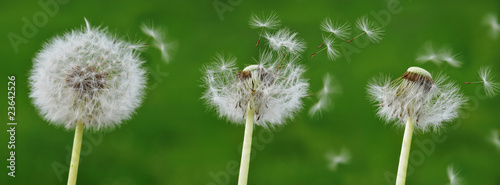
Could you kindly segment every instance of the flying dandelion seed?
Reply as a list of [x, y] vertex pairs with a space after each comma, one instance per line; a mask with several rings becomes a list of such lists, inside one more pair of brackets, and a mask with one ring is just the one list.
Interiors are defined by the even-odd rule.
[[439, 66], [441, 63], [440, 56], [442, 56], [435, 51], [431, 42], [427, 42], [424, 46], [424, 51], [420, 54], [417, 55], [416, 61], [421, 64], [430, 61], [434, 63]]
[[334, 36], [340, 39], [346, 39], [350, 36], [350, 32], [349, 32], [351, 28], [349, 23], [347, 22], [341, 24], [337, 22], [333, 21], [329, 18], [325, 18], [321, 25], [320, 24], [322, 31], [329, 33], [329, 36], [326, 37], [329, 38], [332, 36]]
[[427, 42], [424, 46], [423, 52], [420, 52], [417, 56], [416, 61], [421, 64], [425, 63], [430, 61], [440, 67], [443, 62], [451, 66], [456, 67], [461, 67], [462, 63], [462, 62], [457, 59], [459, 55], [453, 53], [452, 49], [446, 47], [442, 47], [438, 52], [435, 51], [433, 46], [431, 42]]
[[384, 34], [384, 31], [382, 27], [378, 26], [373, 22], [372, 22], [365, 16], [364, 16], [356, 20], [356, 26], [360, 31], [361, 29], [362, 33], [347, 41], [348, 43], [363, 35], [366, 35], [371, 42], [374, 43], [380, 43]]
[[478, 73], [481, 80], [482, 81], [470, 82], [464, 82], [465, 84], [482, 83], [487, 96], [492, 97], [496, 96], [496, 95], [500, 90], [499, 83], [495, 82], [492, 78], [496, 77], [491, 74], [491, 70], [489, 66], [484, 66], [479, 68]]
[[340, 89], [341, 88], [337, 85], [332, 85], [332, 77], [328, 74], [326, 74], [323, 78], [323, 88], [317, 93], [318, 99], [318, 101], [310, 108], [309, 113], [310, 116], [313, 117], [317, 115], [321, 115], [322, 111], [327, 110], [330, 105], [331, 100], [330, 96], [335, 93], [339, 93]]
[[281, 22], [277, 14], [273, 13], [271, 13], [271, 14], [267, 16], [261, 15], [261, 16], [254, 14], [251, 15], [249, 23], [250, 27], [256, 29], [261, 29], [259, 35], [258, 41], [257, 42], [256, 47], [259, 45], [262, 34], [265, 29], [274, 29], [280, 26], [280, 22]]
[[500, 32], [500, 23], [499, 25], [498, 20], [496, 16], [497, 15], [491, 14], [486, 14], [483, 21], [485, 25], [487, 25], [490, 29], [490, 35], [493, 39], [497, 39], [498, 35]]
[[499, 131], [497, 130], [492, 130], [491, 134], [491, 138], [489, 139], [492, 144], [500, 151], [500, 144]]
[[319, 53], [325, 50], [327, 51], [327, 55], [330, 60], [335, 60], [340, 56], [340, 52], [335, 48], [336, 44], [335, 45], [335, 40], [333, 40], [327, 37], [323, 37], [323, 45], [326, 45], [326, 47], [312, 54], [310, 57], [311, 58], [313, 57]]
[[400, 77], [393, 81], [386, 77], [382, 77], [382, 79], [374, 79], [368, 86], [368, 92], [371, 100], [377, 104], [378, 109], [377, 114], [388, 122], [395, 121], [399, 127], [404, 125], [405, 129], [397, 174], [396, 185], [405, 185], [407, 168], [413, 132], [415, 127], [423, 132], [430, 130], [438, 131], [442, 127], [444, 122], [451, 121], [459, 116], [458, 111], [467, 99], [460, 92], [458, 87], [452, 83], [443, 84], [448, 77], [440, 76], [433, 79], [429, 72], [419, 67], [411, 67]]
[[455, 169], [453, 165], [449, 165], [447, 168], [447, 173], [449, 181], [450, 181], [449, 185], [460, 185], [462, 180], [458, 175], [459, 171]]
[[141, 29], [145, 34], [152, 38], [153, 38], [153, 47], [154, 47], [160, 51], [163, 60], [168, 63], [170, 61], [171, 57], [171, 53], [174, 48], [175, 48], [175, 44], [173, 43], [169, 43], [165, 38], [165, 32], [159, 27], [155, 27], [152, 25], [142, 24]]
[[350, 162], [351, 156], [349, 150], [342, 148], [340, 152], [338, 153], [334, 151], [327, 153], [326, 158], [329, 162], [329, 163], [328, 167], [333, 171], [337, 171], [339, 165], [342, 164], [347, 164]]

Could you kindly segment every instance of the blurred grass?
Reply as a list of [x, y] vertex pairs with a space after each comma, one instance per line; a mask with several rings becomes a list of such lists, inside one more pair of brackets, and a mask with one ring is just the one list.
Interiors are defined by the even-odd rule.
[[[499, 40], [490, 39], [488, 29], [481, 21], [488, 12], [500, 14], [500, 1], [472, 1], [401, 1], [402, 13], [393, 16], [389, 25], [385, 27], [386, 34], [381, 44], [371, 44], [351, 57], [352, 61], [328, 61], [323, 52], [308, 61], [308, 56], [321, 41], [320, 21], [328, 16], [336, 20], [353, 22], [360, 16], [380, 11], [386, 7], [387, 1], [245, 1], [224, 14], [224, 20], [220, 21], [211, 1], [73, 1], [61, 6], [59, 12], [40, 28], [35, 36], [19, 47], [19, 52], [15, 53], [6, 36], [10, 31], [21, 35], [22, 17], [30, 18], [42, 8], [34, 1], [0, 1], [1, 38], [0, 49], [3, 61], [1, 65], [3, 84], [7, 83], [6, 75], [16, 75], [17, 94], [16, 178], [0, 175], [1, 184], [66, 184], [67, 173], [63, 173], [63, 181], [59, 181], [51, 165], [54, 161], [65, 165], [72, 144], [73, 132], [54, 127], [41, 119], [29, 101], [27, 80], [33, 57], [41, 48], [43, 43], [54, 36], [82, 26], [84, 16], [93, 24], [107, 27], [111, 32], [131, 41], [143, 39], [139, 26], [143, 22], [152, 21], [168, 29], [169, 38], [178, 42], [179, 46], [172, 62], [167, 65], [161, 62], [157, 50], [151, 49], [142, 54], [151, 73], [158, 68], [169, 75], [158, 82], [150, 74], [149, 85], [158, 84], [158, 88], [148, 91], [142, 107], [134, 117], [117, 130], [102, 132], [102, 142], [81, 151], [90, 151], [80, 162], [78, 184], [208, 184], [215, 181], [209, 174], [224, 171], [229, 161], [239, 161], [239, 146], [242, 141], [244, 127], [235, 125], [218, 118], [214, 111], [209, 111], [200, 99], [202, 93], [200, 68], [217, 52], [231, 53], [239, 58], [239, 68], [253, 62], [252, 57], [257, 57], [258, 51], [254, 46], [258, 33], [247, 26], [249, 14], [274, 11], [280, 16], [284, 25], [298, 32], [309, 43], [303, 62], [308, 67], [307, 76], [311, 81], [311, 93], [320, 90], [324, 73], [333, 74], [344, 90], [334, 98], [334, 106], [320, 118], [309, 119], [306, 108], [291, 121], [261, 150], [253, 150], [257, 157], [251, 162], [249, 184], [353, 184], [386, 184], [384, 172], [396, 173], [403, 131], [386, 124], [375, 116], [375, 109], [366, 97], [365, 87], [369, 80], [380, 73], [399, 76], [410, 66], [417, 65], [414, 60], [425, 41], [432, 40], [437, 46], [446, 44], [457, 52], [464, 64], [461, 68], [439, 68], [431, 64], [420, 65], [434, 73], [442, 71], [458, 82], [477, 80], [477, 69], [483, 65], [491, 65], [493, 73], [499, 75]], [[499, 97], [476, 100], [476, 86], [462, 86], [464, 93], [472, 98], [471, 104], [478, 106], [473, 111], [464, 110], [466, 117], [458, 129], [446, 131], [447, 140], [437, 145], [435, 150], [407, 179], [407, 184], [447, 184], [446, 168], [451, 162], [461, 169], [460, 175], [467, 184], [500, 184], [500, 153], [487, 139], [493, 129], [500, 129], [498, 118]], [[349, 165], [340, 165], [337, 172], [329, 170], [325, 153], [347, 147], [353, 156]], [[7, 158], [5, 142], [9, 142], [5, 131], [0, 134], [2, 161]], [[429, 139], [433, 134], [416, 134], [413, 141]], [[230, 176], [230, 184], [235, 184], [238, 176]], [[310, 107], [314, 102], [306, 100], [305, 108]], [[256, 128], [255, 134], [263, 132], [262, 128]]]

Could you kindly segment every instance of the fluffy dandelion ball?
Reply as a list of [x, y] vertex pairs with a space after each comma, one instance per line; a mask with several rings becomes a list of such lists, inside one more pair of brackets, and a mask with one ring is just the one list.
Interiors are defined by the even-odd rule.
[[109, 34], [105, 30], [91, 27], [86, 20], [86, 27], [56, 37], [49, 41], [34, 59], [34, 66], [31, 72], [30, 82], [31, 92], [30, 96], [43, 118], [58, 126], [63, 126], [68, 129], [74, 129], [78, 120], [83, 123], [85, 129], [115, 128], [124, 120], [129, 119], [137, 107], [141, 104], [146, 81], [145, 70], [140, 66], [144, 63], [139, 57], [140, 45], [123, 41]]
[[423, 131], [433, 128], [435, 130], [441, 128], [444, 122], [450, 121], [459, 116], [458, 111], [466, 100], [456, 85], [452, 83], [445, 83], [447, 77], [443, 76], [439, 76], [435, 79], [424, 69], [417, 67], [411, 67], [400, 77], [393, 81], [388, 78], [383, 78], [382, 80], [376, 79], [368, 85], [368, 90], [371, 100], [378, 104], [378, 110], [377, 114], [388, 122], [395, 121], [400, 125], [404, 126], [407, 120], [410, 119], [415, 122], [417, 128]]
[[296, 64], [294, 60], [283, 61], [279, 58], [272, 57], [269, 53], [268, 56], [262, 56], [258, 64], [249, 66], [239, 71], [235, 67], [236, 58], [225, 58], [219, 55], [216, 59], [214, 63], [206, 67], [205, 71], [204, 82], [206, 89], [203, 97], [210, 106], [217, 110], [220, 116], [236, 123], [245, 123], [246, 113], [248, 108], [254, 108], [255, 124], [265, 127], [279, 125], [289, 118], [302, 107], [302, 103], [301, 99], [307, 95], [308, 83], [302, 76], [305, 71], [301, 65]]

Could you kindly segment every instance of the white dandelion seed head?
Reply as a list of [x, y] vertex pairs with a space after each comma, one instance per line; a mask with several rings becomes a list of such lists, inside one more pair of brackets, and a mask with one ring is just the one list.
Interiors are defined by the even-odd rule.
[[491, 74], [491, 70], [489, 66], [483, 66], [482, 68], [481, 66], [478, 72], [481, 79], [483, 83], [483, 86], [485, 90], [487, 96], [492, 97], [496, 96], [496, 95], [500, 90], [500, 84], [496, 82], [492, 79], [495, 77]]
[[141, 27], [141, 31], [142, 29], [143, 33], [152, 38], [153, 40], [152, 46], [160, 51], [161, 56], [163, 61], [167, 62], [168, 63], [171, 59], [172, 55], [171, 54], [175, 48], [176, 44], [172, 42], [168, 42], [166, 38], [166, 34], [164, 30], [161, 30], [163, 29], [159, 27], [155, 27], [152, 23], [151, 25], [146, 24], [142, 24]]
[[[282, 60], [276, 57], [262, 56], [256, 65], [251, 65], [238, 72], [234, 67], [234, 62], [229, 62], [230, 66], [224, 69], [228, 70], [218, 70], [224, 61], [234, 61], [231, 59], [216, 58], [214, 63], [205, 67], [205, 75], [203, 79], [205, 90], [203, 97], [207, 104], [218, 112], [220, 117], [223, 117], [237, 124], [244, 124], [246, 116], [246, 112], [249, 104], [254, 107], [255, 124], [266, 128], [283, 124], [288, 119], [292, 118], [294, 113], [298, 111], [302, 106], [302, 98], [307, 95], [308, 83], [302, 76], [304, 72], [303, 67], [288, 59], [277, 65], [275, 61]], [[265, 55], [272, 55], [268, 53]]]
[[455, 169], [453, 165], [449, 164], [451, 165], [448, 165], [447, 169], [447, 173], [449, 181], [450, 181], [449, 185], [458, 185], [462, 184], [462, 180], [458, 175], [459, 171]]
[[298, 33], [294, 32], [292, 32], [288, 29], [287, 28], [283, 28], [273, 33], [267, 32], [265, 33], [264, 37], [268, 40], [268, 44], [270, 48], [276, 51], [281, 54], [283, 53], [298, 54], [303, 52], [305, 48], [305, 43], [299, 36], [298, 38]]
[[365, 33], [371, 42], [376, 43], [380, 43], [384, 34], [384, 31], [382, 27], [378, 26], [373, 22], [372, 22], [365, 16], [362, 17], [357, 19], [356, 23], [356, 27]]
[[381, 79], [374, 79], [368, 86], [368, 93], [371, 100], [377, 104], [378, 108], [377, 115], [389, 122], [396, 121], [398, 126], [404, 126], [408, 118], [416, 122], [415, 127], [424, 132], [432, 129], [437, 132], [443, 126], [443, 122], [448, 122], [459, 116], [458, 112], [466, 100], [466, 99], [460, 91], [459, 87], [452, 83], [443, 83], [447, 80], [447, 76], [438, 75], [434, 80], [430, 73], [423, 69], [418, 67], [411, 67], [401, 77], [393, 81], [387, 77], [381, 77]]
[[61, 36], [57, 36], [44, 45], [43, 49], [37, 54], [33, 61], [34, 65], [29, 79], [31, 91], [29, 96], [44, 119], [58, 126], [63, 126], [67, 129], [74, 129], [78, 120], [83, 122], [85, 129], [98, 130], [104, 128], [113, 128], [120, 125], [123, 120], [129, 119], [136, 109], [142, 102], [146, 80], [145, 71], [141, 66], [144, 62], [140, 59], [138, 49], [142, 46], [123, 41], [109, 34], [105, 30], [91, 27], [86, 20], [86, 27], [81, 30], [74, 30]]
[[484, 20], [483, 19], [484, 24], [488, 26], [490, 29], [490, 35], [493, 39], [497, 39], [498, 35], [500, 32], [500, 25], [498, 22], [497, 16], [494, 14], [490, 13], [490, 14], [485, 15]]
[[327, 53], [327, 55], [330, 60], [334, 60], [338, 58], [340, 56], [340, 52], [335, 47], [335, 40], [331, 39], [327, 37], [323, 37], [323, 41], [326, 47]]
[[267, 16], [262, 15], [252, 14], [250, 18], [249, 24], [251, 28], [259, 28], [274, 29], [280, 26], [280, 22], [281, 22], [277, 14], [276, 13], [272, 13]]
[[333, 21], [329, 18], [325, 18], [321, 24], [321, 29], [326, 32], [330, 33], [341, 39], [346, 39], [350, 36], [350, 32], [349, 32], [351, 28], [350, 24], [347, 22], [346, 22], [342, 24]]
[[351, 159], [351, 155], [349, 151], [345, 148], [342, 148], [340, 152], [338, 152], [332, 151], [326, 154], [326, 157], [329, 162], [328, 166], [332, 171], [336, 171], [338, 168], [339, 164], [347, 164], [349, 163]]

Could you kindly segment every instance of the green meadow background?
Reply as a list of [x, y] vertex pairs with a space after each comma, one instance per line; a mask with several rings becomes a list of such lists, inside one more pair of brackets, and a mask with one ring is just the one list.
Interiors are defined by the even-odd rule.
[[[500, 81], [500, 39], [492, 39], [482, 19], [489, 13], [500, 14], [500, 2], [496, 0], [467, 1], [463, 0], [403, 0], [395, 2], [385, 1], [312, 0], [272, 1], [227, 0], [207, 1], [128, 1], [124, 0], [96, 1], [69, 0], [63, 4], [58, 4], [58, 11], [50, 16], [39, 3], [54, 2], [51, 0], [34, 1], [0, 1], [0, 21], [1, 87], [3, 96], [0, 137], [0, 184], [66, 184], [68, 163], [74, 133], [51, 125], [40, 117], [29, 99], [28, 76], [32, 66], [32, 59], [48, 39], [84, 25], [84, 16], [93, 25], [101, 25], [124, 40], [149, 42], [138, 27], [144, 22], [152, 22], [168, 30], [168, 38], [178, 44], [170, 64], [162, 62], [158, 51], [151, 48], [141, 54], [149, 71], [148, 90], [143, 103], [134, 116], [115, 130], [96, 133], [85, 132], [77, 184], [99, 185], [139, 185], [148, 184], [197, 185], [236, 184], [244, 127], [219, 118], [215, 111], [210, 111], [202, 100], [202, 67], [218, 52], [230, 53], [238, 57], [238, 66], [242, 68], [252, 63], [259, 49], [254, 47], [258, 37], [258, 30], [249, 29], [248, 21], [250, 14], [276, 12], [280, 17], [283, 25], [297, 32], [309, 44], [301, 62], [308, 68], [306, 75], [310, 82], [310, 93], [316, 93], [322, 86], [322, 76], [328, 73], [335, 77], [335, 83], [343, 89], [332, 97], [332, 106], [319, 117], [310, 118], [307, 113], [316, 97], [305, 99], [304, 109], [283, 127], [270, 132], [259, 127], [254, 130], [254, 157], [250, 163], [249, 184], [270, 185], [331, 185], [379, 185], [392, 184], [386, 178], [396, 173], [404, 129], [385, 123], [375, 115], [376, 108], [367, 99], [366, 86], [371, 78], [382, 73], [395, 77], [403, 74], [408, 67], [420, 65], [434, 74], [443, 72], [459, 83], [464, 94], [470, 97], [469, 105], [462, 110], [462, 117], [453, 122], [439, 135], [432, 133], [414, 134], [410, 164], [415, 168], [407, 177], [407, 185], [443, 185], [449, 183], [446, 171], [448, 165], [454, 164], [465, 184], [500, 185], [500, 149], [490, 142], [492, 130], [500, 130], [499, 113], [500, 97], [486, 98], [478, 85], [462, 85], [461, 82], [478, 80], [477, 70], [484, 65], [492, 66], [496, 81]], [[374, 21], [379, 14], [385, 27], [385, 36], [380, 44], [362, 45], [362, 39], [354, 43], [360, 47], [346, 59], [329, 61], [323, 52], [309, 59], [321, 42], [320, 22], [326, 17], [354, 24], [356, 19], [364, 14]], [[16, 178], [7, 176], [7, 106], [7, 75], [16, 75]], [[437, 66], [431, 63], [417, 64], [414, 59], [426, 41], [431, 41], [438, 47], [445, 45], [453, 49], [463, 63], [463, 67]], [[9, 32], [23, 36], [23, 17], [30, 22], [44, 13], [48, 19], [15, 51], [8, 38]], [[352, 156], [349, 164], [340, 164], [336, 171], [330, 169], [326, 153], [347, 148]], [[225, 9], [219, 14], [213, 4]]]

